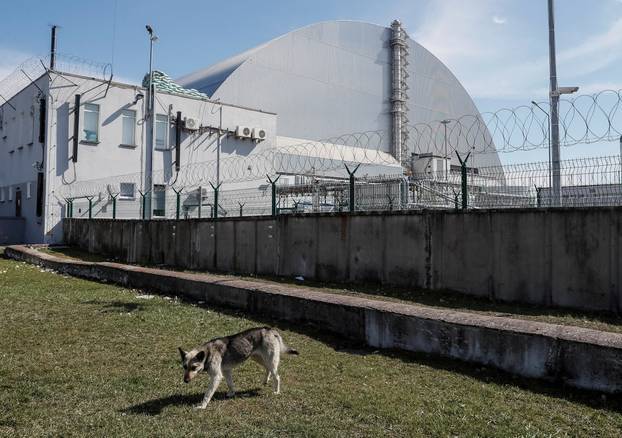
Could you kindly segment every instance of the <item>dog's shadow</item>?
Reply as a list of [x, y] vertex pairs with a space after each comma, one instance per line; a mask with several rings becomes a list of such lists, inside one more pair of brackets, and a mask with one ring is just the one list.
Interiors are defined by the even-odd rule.
[[[197, 393], [195, 394], [176, 394], [148, 401], [123, 409], [119, 412], [129, 414], [154, 415], [158, 415], [166, 408], [170, 406], [181, 406], [186, 405], [191, 408], [200, 403], [205, 393]], [[234, 398], [239, 398], [256, 397], [260, 395], [260, 388], [255, 388], [249, 390], [237, 392]], [[210, 403], [228, 399], [225, 392], [216, 392], [212, 398]]]

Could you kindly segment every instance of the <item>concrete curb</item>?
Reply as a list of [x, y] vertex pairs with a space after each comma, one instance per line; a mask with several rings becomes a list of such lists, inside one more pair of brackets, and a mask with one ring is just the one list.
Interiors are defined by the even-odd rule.
[[490, 316], [333, 294], [312, 290], [293, 289], [286, 286], [249, 280], [233, 279], [211, 274], [194, 274], [106, 262], [97, 263], [65, 259], [41, 252], [26, 246], [13, 246], [5, 248], [5, 254], [9, 257], [56, 270], [74, 276], [95, 280], [102, 280], [130, 287], [142, 288], [163, 293], [180, 295], [193, 300], [202, 300], [210, 304], [242, 310], [251, 314], [260, 314], [295, 323], [311, 323], [336, 334], [380, 348], [394, 348], [417, 352], [423, 352], [494, 367], [517, 375], [563, 383], [575, 387], [613, 393], [622, 392], [622, 334], [523, 320]]

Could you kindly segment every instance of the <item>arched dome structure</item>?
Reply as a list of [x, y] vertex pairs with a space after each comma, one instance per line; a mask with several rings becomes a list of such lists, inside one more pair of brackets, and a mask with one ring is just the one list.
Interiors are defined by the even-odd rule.
[[[394, 35], [392, 28], [367, 23], [348, 21], [330, 21], [310, 25], [296, 30], [214, 65], [179, 78], [176, 82], [187, 88], [192, 88], [225, 102], [274, 112], [278, 115], [277, 136], [309, 140], [327, 139], [350, 133], [381, 130], [391, 132], [393, 109], [392, 69], [394, 58], [392, 39]], [[479, 112], [465, 89], [447, 67], [429, 51], [412, 39], [405, 37], [408, 52], [404, 78], [407, 89], [408, 124], [435, 123], [444, 119], [453, 119], [467, 115], [479, 117]], [[496, 153], [478, 157], [478, 167], [500, 164]], [[384, 136], [381, 149], [391, 153], [391, 136]], [[490, 136], [485, 127], [480, 134], [483, 142], [490, 142]], [[458, 150], [466, 152], [471, 146], [458, 142]], [[416, 144], [415, 133], [410, 132], [409, 146]], [[451, 163], [457, 164], [455, 156]]]

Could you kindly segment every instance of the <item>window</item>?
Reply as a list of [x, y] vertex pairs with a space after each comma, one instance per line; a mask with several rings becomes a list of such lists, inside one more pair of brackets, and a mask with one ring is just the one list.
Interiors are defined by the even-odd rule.
[[84, 135], [83, 140], [90, 142], [96, 143], [99, 139], [98, 135], [99, 125], [99, 105], [95, 104], [88, 104], [88, 103], [84, 105], [84, 126], [83, 131]]
[[122, 199], [135, 199], [135, 184], [133, 183], [120, 183], [120, 189], [119, 198]]
[[3, 187], [1, 188], [0, 189], [0, 202], [4, 202], [5, 200], [5, 191]]
[[31, 182], [27, 182], [26, 185], [26, 198], [29, 199], [31, 198]]
[[161, 217], [165, 216], [165, 185], [154, 185], [153, 200], [153, 215]]
[[132, 110], [122, 110], [122, 145], [134, 146], [135, 144], [136, 111]]
[[13, 196], [12, 195], [12, 187], [8, 187], [8, 201], [12, 201]]
[[169, 128], [168, 117], [167, 115], [158, 114], [156, 115], [155, 138], [155, 149], [167, 149], [169, 145], [168, 146], [167, 136]]

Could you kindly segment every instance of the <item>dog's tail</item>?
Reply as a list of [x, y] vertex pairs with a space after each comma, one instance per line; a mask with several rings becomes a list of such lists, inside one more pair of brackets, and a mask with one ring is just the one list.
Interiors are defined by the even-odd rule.
[[299, 355], [299, 353], [297, 350], [290, 347], [286, 345], [283, 339], [279, 333], [275, 330], [273, 330], [273, 332], [279, 341], [280, 342], [281, 352], [287, 354], [295, 355]]

